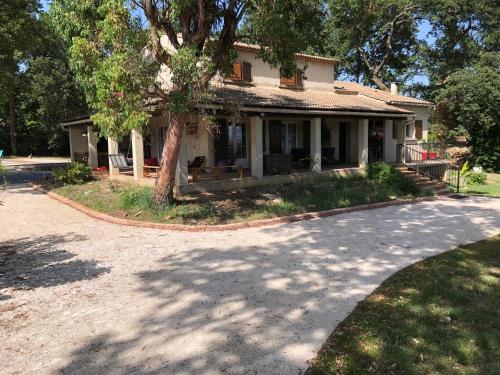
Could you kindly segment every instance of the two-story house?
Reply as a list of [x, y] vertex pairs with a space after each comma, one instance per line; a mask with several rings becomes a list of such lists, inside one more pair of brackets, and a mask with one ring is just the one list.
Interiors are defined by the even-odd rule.
[[[416, 141], [426, 137], [430, 103], [398, 94], [396, 85], [392, 85], [390, 93], [353, 83], [335, 80], [335, 59], [296, 53], [297, 72], [291, 77], [282, 77], [278, 71], [256, 57], [259, 47], [246, 44], [235, 44], [237, 57], [232, 75], [215, 77], [210, 85], [211, 101], [205, 108], [216, 118], [217, 127], [208, 129], [202, 115], [193, 114], [183, 136], [176, 181], [177, 190], [184, 192], [214, 190], [228, 190], [251, 185], [291, 181], [313, 173], [359, 173], [367, 163], [381, 160], [391, 163], [396, 162], [397, 144]], [[160, 158], [168, 123], [166, 116], [156, 113], [144, 134], [134, 131], [130, 138], [119, 143], [113, 140], [97, 139], [94, 128], [89, 118], [79, 119], [62, 124], [69, 130], [72, 160], [86, 159], [93, 167], [108, 164], [111, 178], [132, 179], [141, 184], [154, 184], [155, 168]], [[122, 173], [107, 159], [107, 155], [121, 153], [132, 157], [133, 171]]]

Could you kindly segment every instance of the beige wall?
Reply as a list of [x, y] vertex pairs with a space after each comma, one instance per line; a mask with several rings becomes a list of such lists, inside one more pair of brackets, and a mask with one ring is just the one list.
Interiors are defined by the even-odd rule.
[[[428, 135], [429, 122], [430, 110], [432, 108], [425, 106], [416, 106], [398, 105], [397, 107], [408, 110], [414, 112], [416, 116], [415, 120], [422, 120], [422, 139], [426, 139]], [[407, 137], [407, 140], [415, 140], [415, 127], [413, 122], [409, 124], [410, 130], [410, 137]]]
[[[333, 64], [320, 63], [307, 61], [298, 58], [296, 61], [298, 67], [303, 70], [305, 74], [304, 85], [304, 89], [313, 89], [334, 90], [334, 68]], [[256, 54], [252, 52], [241, 51], [237, 51], [237, 57], [236, 62], [249, 62], [252, 66], [252, 82], [257, 85], [274, 86], [278, 87], [280, 84], [280, 76], [279, 69], [273, 68], [267, 63], [256, 57]], [[218, 77], [214, 79], [221, 79]]]
[[89, 153], [88, 146], [88, 141], [87, 136], [82, 136], [82, 132], [86, 131], [86, 126], [79, 127], [69, 127], [71, 146], [71, 154], [72, 152], [71, 158], [73, 159], [75, 153]]

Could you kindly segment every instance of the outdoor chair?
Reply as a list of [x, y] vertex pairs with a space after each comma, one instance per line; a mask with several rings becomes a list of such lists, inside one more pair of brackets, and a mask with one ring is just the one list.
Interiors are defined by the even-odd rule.
[[127, 162], [127, 160], [123, 154], [110, 154], [109, 157], [113, 167], [117, 168], [121, 171], [122, 170], [130, 170], [134, 168], [130, 166], [129, 166]]
[[333, 165], [335, 162], [335, 148], [333, 147], [326, 147], [322, 149], [322, 158], [325, 165]]
[[188, 170], [190, 171], [194, 168], [198, 169], [202, 168], [202, 166], [204, 162], [206, 157], [204, 156], [196, 156], [192, 162], [188, 165]]

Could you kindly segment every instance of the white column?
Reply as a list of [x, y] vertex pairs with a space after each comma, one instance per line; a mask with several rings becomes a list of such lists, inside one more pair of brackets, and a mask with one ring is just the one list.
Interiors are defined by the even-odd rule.
[[[112, 138], [108, 137], [108, 155], [114, 154], [118, 154], [119, 150], [118, 149], [118, 144], [116, 140]], [[119, 168], [114, 168], [110, 158], [109, 159], [109, 175], [115, 175], [119, 174]]]
[[321, 118], [315, 118], [311, 120], [310, 145], [311, 169], [312, 172], [321, 172]]
[[188, 185], [188, 170], [187, 147], [187, 139], [186, 126], [184, 126], [182, 136], [179, 155], [176, 171], [175, 178], [175, 187], [182, 187]]
[[70, 158], [71, 162], [73, 162], [75, 161], [74, 157], [73, 146], [73, 138], [72, 134], [73, 132], [71, 127], [68, 127], [69, 140], [70, 152]]
[[263, 178], [263, 130], [262, 119], [258, 116], [250, 116], [251, 136], [251, 170], [252, 176], [259, 179]]
[[144, 156], [143, 139], [141, 132], [135, 129], [131, 133], [132, 145], [133, 169], [134, 176], [134, 180], [139, 181], [137, 180], [143, 179]]
[[360, 168], [364, 168], [368, 162], [368, 119], [359, 119], [358, 122], [358, 165]]
[[97, 138], [95, 133], [93, 130], [93, 126], [89, 125], [91, 126], [87, 126], [87, 130], [88, 150], [88, 161], [89, 165], [93, 168], [97, 168], [98, 166], [98, 161], [97, 142]]
[[385, 119], [384, 122], [384, 147], [383, 151], [384, 155], [384, 161], [387, 163], [394, 163], [396, 160], [396, 147], [394, 143], [393, 136], [393, 120], [389, 120]]

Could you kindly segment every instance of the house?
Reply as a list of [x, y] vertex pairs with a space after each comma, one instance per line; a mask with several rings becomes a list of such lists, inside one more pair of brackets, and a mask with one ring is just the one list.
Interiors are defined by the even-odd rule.
[[[296, 54], [297, 71], [289, 78], [280, 76], [280, 72], [256, 57], [259, 47], [238, 42], [234, 47], [237, 54], [233, 74], [226, 76], [215, 76], [210, 87], [211, 99], [208, 108], [215, 117], [218, 125], [216, 133], [207, 130], [203, 116], [193, 114], [183, 136], [175, 187], [182, 192], [214, 190], [228, 190], [246, 186], [270, 183], [280, 183], [306, 177], [312, 173], [358, 174], [367, 163], [381, 160], [395, 164], [397, 157], [397, 144], [414, 143], [426, 137], [431, 103], [398, 94], [396, 85], [392, 84], [390, 93], [354, 83], [335, 80], [334, 68], [337, 63], [335, 59], [304, 54]], [[69, 132], [72, 160], [87, 160], [93, 167], [109, 165], [110, 178], [134, 180], [142, 184], [154, 184], [154, 166], [144, 168], [144, 164], [155, 164], [160, 158], [168, 122], [165, 115], [156, 113], [143, 135], [134, 130], [130, 138], [119, 143], [111, 139], [99, 139], [89, 118], [79, 118], [62, 124]], [[133, 172], [121, 172], [108, 161], [108, 154], [120, 153], [132, 155]], [[187, 165], [198, 157], [197, 162], [204, 158], [202, 168], [189, 169]], [[238, 117], [227, 112], [227, 102], [237, 108]]]

